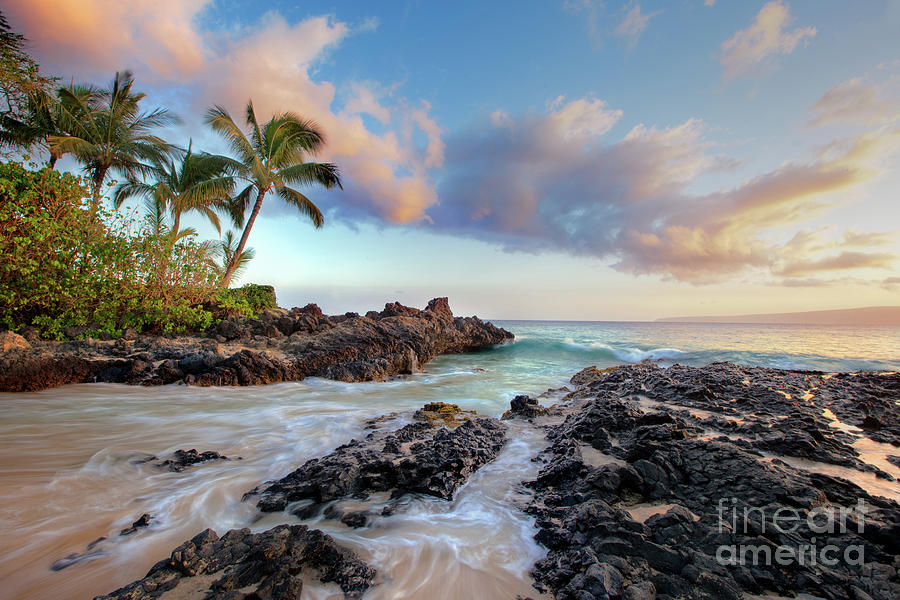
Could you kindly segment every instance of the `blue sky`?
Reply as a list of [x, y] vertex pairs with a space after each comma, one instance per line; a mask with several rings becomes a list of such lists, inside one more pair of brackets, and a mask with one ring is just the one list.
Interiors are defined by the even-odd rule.
[[[343, 168], [345, 191], [308, 193], [328, 213], [327, 227], [317, 231], [270, 197], [250, 239], [258, 254], [243, 280], [275, 284], [283, 305], [319, 302], [328, 312], [365, 311], [392, 299], [419, 306], [432, 296], [449, 295], [455, 312], [499, 318], [648, 319], [673, 315], [787, 311], [898, 304], [898, 147], [900, 143], [900, 2], [600, 2], [596, 1], [455, 3], [270, 3], [263, 12], [256, 3], [160, 0], [132, 2], [36, 0], [3, 8], [49, 72], [103, 84], [116, 69], [131, 68], [150, 101], [171, 106], [185, 121], [171, 136], [212, 151], [226, 150], [202, 125], [202, 109], [216, 101], [238, 114], [249, 96], [263, 113], [288, 109], [318, 119], [331, 139], [325, 156]], [[196, 221], [204, 237], [215, 233]]]

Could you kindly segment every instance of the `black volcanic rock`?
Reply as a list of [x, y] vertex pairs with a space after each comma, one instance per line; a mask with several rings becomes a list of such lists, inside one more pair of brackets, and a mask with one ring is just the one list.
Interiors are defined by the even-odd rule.
[[170, 557], [159, 562], [151, 568], [146, 577], [94, 600], [151, 600], [161, 598], [170, 592], [178, 597], [212, 600], [299, 600], [303, 586], [301, 579], [303, 573], [311, 569], [317, 573], [321, 581], [337, 583], [347, 598], [360, 598], [373, 583], [375, 571], [360, 560], [352, 551], [340, 546], [328, 535], [302, 525], [282, 525], [261, 533], [252, 534], [249, 529], [232, 530], [219, 538], [214, 531], [207, 529], [174, 550]]
[[371, 311], [364, 317], [352, 313], [328, 318], [314, 303], [301, 308], [271, 310], [254, 319], [227, 318], [209, 329], [203, 337], [184, 336], [175, 338], [147, 336], [112, 341], [86, 340], [64, 342], [30, 341], [8, 332], [0, 345], [0, 391], [34, 391], [71, 383], [103, 381], [145, 385], [160, 385], [181, 382], [203, 386], [254, 385], [300, 380], [311, 375], [344, 381], [367, 381], [416, 372], [428, 361], [441, 354], [467, 352], [514, 339], [512, 334], [475, 317], [454, 317], [445, 298], [435, 298], [422, 310], [391, 303], [380, 313]]
[[[285, 477], [262, 485], [249, 492], [247, 497], [258, 497], [257, 505], [263, 512], [283, 511], [289, 504], [304, 500], [311, 501], [312, 505], [303, 507], [303, 516], [314, 514], [327, 502], [351, 497], [364, 498], [375, 492], [391, 492], [393, 499], [412, 492], [450, 500], [457, 490], [476, 470], [496, 457], [506, 440], [505, 428], [496, 419], [481, 417], [460, 410], [454, 405], [431, 403], [416, 413], [418, 421], [394, 431], [375, 430], [361, 440], [352, 440], [324, 457], [310, 460]], [[341, 518], [340, 514], [332, 511], [331, 518]], [[352, 522], [363, 523], [357, 515]]]
[[215, 451], [209, 451], [199, 452], [195, 449], [187, 450], [183, 450], [179, 449], [174, 452], [170, 458], [154, 463], [157, 468], [174, 472], [180, 472], [189, 467], [200, 463], [217, 460], [230, 460], [229, 458]]
[[[665, 370], [652, 365], [624, 366], [608, 372], [582, 371], [571, 402], [553, 408], [557, 425], [546, 425], [551, 446], [538, 457], [545, 464], [534, 481], [527, 484], [535, 493], [526, 510], [536, 517], [537, 540], [548, 548], [548, 555], [534, 566], [535, 587], [551, 591], [558, 600], [637, 598], [720, 600], [772, 592], [787, 596], [803, 593], [831, 600], [887, 600], [900, 597], [900, 506], [894, 500], [872, 495], [848, 480], [791, 467], [778, 454], [843, 465], [861, 472], [876, 472], [861, 460], [852, 444], [861, 435], [893, 440], [900, 413], [900, 375], [868, 373], [834, 375], [714, 364], [699, 369], [677, 365]], [[728, 561], [729, 556], [788, 548], [798, 552], [805, 544], [819, 553], [826, 545], [838, 560], [833, 564], [793, 560]], [[838, 519], [830, 529], [821, 531], [811, 513], [839, 514], [847, 514], [843, 527]], [[776, 514], [799, 517], [781, 528], [776, 527]], [[878, 420], [880, 428], [862, 428], [868, 416]], [[846, 559], [857, 551], [865, 554], [863, 564]], [[847, 424], [861, 429], [849, 434]]]
[[502, 415], [502, 419], [520, 418], [531, 419], [547, 414], [548, 410], [537, 402], [537, 400], [526, 395], [518, 395], [513, 398], [510, 403], [510, 409]]
[[122, 529], [119, 533], [120, 536], [128, 536], [138, 531], [139, 529], [148, 527], [152, 519], [151, 515], [147, 513], [144, 513], [135, 521], [128, 528]]

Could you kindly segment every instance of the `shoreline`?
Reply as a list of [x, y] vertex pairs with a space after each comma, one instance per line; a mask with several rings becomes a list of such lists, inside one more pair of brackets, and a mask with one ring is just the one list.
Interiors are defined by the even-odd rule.
[[327, 317], [314, 303], [302, 308], [269, 310], [255, 319], [229, 318], [209, 328], [203, 336], [158, 337], [146, 336], [111, 341], [87, 340], [61, 342], [29, 340], [8, 331], [0, 335], [0, 392], [37, 391], [71, 383], [115, 382], [136, 385], [162, 385], [179, 382], [202, 386], [247, 386], [299, 380], [314, 376], [349, 382], [379, 380], [391, 376], [418, 372], [424, 364], [441, 354], [469, 352], [515, 339], [511, 333], [474, 317], [454, 317], [446, 298], [434, 298], [423, 310], [388, 302], [381, 312], [371, 311], [363, 316], [353, 313]]
[[[323, 515], [349, 530], [390, 528], [394, 515], [403, 515], [410, 495], [452, 500], [466, 481], [514, 440], [510, 418], [546, 437], [546, 444], [531, 459], [541, 466], [537, 476], [521, 482], [531, 495], [515, 507], [535, 519], [536, 539], [547, 551], [532, 571], [537, 590], [561, 600], [588, 598], [668, 599], [682, 596], [707, 600], [742, 599], [748, 595], [808, 593], [820, 598], [889, 600], [900, 592], [896, 564], [900, 555], [900, 408], [900, 374], [875, 372], [826, 374], [714, 363], [705, 367], [627, 365], [601, 370], [591, 367], [573, 375], [568, 388], [547, 391], [545, 405], [525, 396], [517, 396], [502, 419], [484, 417], [441, 402], [425, 405], [401, 428], [393, 414], [369, 421], [370, 434], [297, 466], [292, 473], [249, 490], [243, 499], [264, 513], [284, 513], [303, 520]], [[306, 530], [275, 529], [250, 535], [250, 530], [236, 530], [218, 537], [208, 532], [183, 545], [142, 579], [103, 598], [159, 598], [159, 586], [200, 586], [190, 597], [202, 597], [211, 581], [232, 582], [238, 573], [253, 572], [252, 557], [241, 557], [237, 549], [271, 543], [271, 535], [307, 537]], [[329, 581], [342, 581], [341, 572], [366, 575], [342, 586], [347, 598], [359, 597], [386, 576], [342, 545], [333, 528], [325, 543], [344, 558], [324, 574], [311, 565], [300, 568]], [[821, 533], [812, 515], [847, 510], [852, 523]], [[722, 562], [727, 553], [744, 549], [770, 555], [767, 563]], [[265, 592], [272, 580], [262, 577], [241, 580], [242, 589]], [[796, 516], [797, 528], [784, 531], [776, 514]], [[880, 452], [894, 459], [881, 467], [870, 462]], [[876, 493], [877, 481], [895, 492], [892, 499]], [[183, 569], [188, 551], [205, 559]], [[779, 549], [796, 552], [779, 562], [770, 557]], [[300, 578], [279, 571], [276, 576], [297, 586]], [[746, 520], [725, 518], [732, 510]], [[829, 552], [842, 559], [829, 565]], [[290, 543], [278, 552], [296, 552]], [[864, 552], [865, 560], [858, 564], [855, 553]]]

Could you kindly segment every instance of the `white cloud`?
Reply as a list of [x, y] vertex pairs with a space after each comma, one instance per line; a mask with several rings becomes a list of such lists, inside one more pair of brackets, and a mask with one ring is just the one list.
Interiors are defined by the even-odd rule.
[[599, 0], [564, 0], [563, 7], [566, 11], [575, 14], [583, 14], [585, 17], [585, 23], [587, 28], [588, 34], [595, 44], [599, 46], [603, 39], [603, 33], [601, 29], [601, 25], [603, 5]]
[[757, 15], [753, 24], [746, 29], [740, 30], [731, 38], [723, 43], [720, 61], [724, 70], [723, 76], [727, 80], [751, 71], [761, 64], [779, 55], [791, 54], [801, 43], [805, 44], [818, 33], [815, 27], [802, 27], [787, 31], [786, 27], [793, 21], [789, 11], [789, 6], [779, 0], [775, 0], [764, 5]]
[[391, 119], [391, 114], [389, 109], [380, 103], [382, 94], [373, 89], [373, 86], [364, 84], [360, 82], [353, 82], [351, 85], [351, 97], [344, 103], [343, 112], [349, 115], [354, 115], [367, 114], [373, 117], [383, 124], [388, 124]]
[[616, 109], [612, 110], [608, 109], [606, 103], [598, 99], [583, 98], [562, 105], [564, 98], [559, 96], [552, 105], [558, 108], [548, 116], [548, 120], [551, 126], [562, 135], [565, 140], [575, 137], [592, 137], [605, 134], [614, 126], [623, 115], [623, 111]]
[[891, 123], [900, 119], [900, 96], [890, 96], [886, 93], [884, 84], [876, 84], [857, 77], [841, 83], [827, 90], [811, 109], [817, 116], [809, 123], [813, 126], [818, 126], [833, 122], [853, 122], [869, 124]]
[[650, 19], [660, 14], [661, 10], [647, 14], [642, 14], [640, 5], [635, 3], [626, 13], [624, 17], [614, 31], [617, 36], [627, 39], [629, 43], [632, 47], [636, 44], [648, 24]]

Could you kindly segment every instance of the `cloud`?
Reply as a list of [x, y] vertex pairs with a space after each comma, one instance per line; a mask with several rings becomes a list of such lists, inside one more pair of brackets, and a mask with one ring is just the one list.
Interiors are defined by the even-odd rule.
[[548, 122], [555, 132], [565, 139], [600, 136], [608, 132], [619, 120], [623, 116], [623, 111], [618, 109], [612, 110], [608, 109], [606, 103], [600, 100], [589, 98], [583, 98], [564, 104], [564, 97], [560, 96], [553, 103], [558, 109], [551, 113], [548, 118]]
[[[564, 0], [563, 7], [568, 13], [582, 16], [589, 35], [596, 46], [600, 46], [605, 36], [610, 33], [612, 15], [608, 15], [605, 4], [600, 0]], [[622, 10], [623, 16], [611, 33], [626, 40], [630, 47], [634, 47], [651, 19], [663, 11], [658, 11], [648, 14], [642, 14], [640, 5], [629, 2]]]
[[662, 13], [659, 11], [643, 15], [639, 4], [635, 4], [626, 13], [623, 19], [613, 31], [618, 36], [627, 39], [630, 47], [634, 47], [648, 24], [650, 19]]
[[809, 122], [812, 127], [834, 122], [852, 122], [870, 124], [877, 124], [894, 122], [900, 119], [900, 97], [887, 97], [884, 85], [878, 85], [857, 77], [841, 83], [827, 90], [811, 109], [817, 115]]
[[715, 5], [716, 1], [717, 0], [704, 0], [704, 5], [710, 7]]
[[137, 0], [130, 2], [111, 0], [54, 1], [49, 0], [34, 0], [6, 6], [4, 11], [18, 30], [23, 31], [39, 54], [44, 67], [66, 72], [75, 62], [80, 67], [78, 73], [83, 76], [109, 75], [114, 71], [123, 67], [122, 60], [133, 61], [133, 67], [145, 67], [162, 77], [189, 76], [197, 72], [205, 60], [201, 35], [192, 24], [209, 0]]
[[746, 29], [740, 30], [722, 44], [720, 62], [724, 70], [723, 75], [726, 80], [733, 78], [751, 71], [761, 64], [781, 54], [791, 54], [801, 43], [805, 44], [818, 33], [815, 27], [802, 27], [786, 32], [786, 27], [793, 21], [788, 6], [779, 0], [766, 3], [757, 15], [753, 24]]
[[776, 271], [777, 275], [792, 277], [808, 275], [825, 271], [839, 271], [866, 268], [888, 268], [893, 264], [897, 257], [889, 253], [872, 253], [845, 251], [838, 254], [821, 258], [816, 260], [802, 260], [788, 263]]
[[783, 287], [794, 287], [798, 288], [821, 287], [832, 285], [837, 282], [832, 280], [813, 278], [788, 278], [774, 283], [777, 285]]
[[376, 92], [371, 85], [365, 85], [360, 82], [353, 82], [351, 85], [351, 97], [344, 103], [343, 112], [349, 115], [359, 115], [366, 114], [372, 116], [384, 125], [388, 124], [391, 120], [391, 111], [380, 103], [381, 98], [381, 94]]
[[[546, 113], [517, 115], [498, 112], [447, 138], [445, 174], [438, 188], [440, 203], [428, 210], [433, 229], [493, 241], [515, 252], [552, 250], [604, 258], [622, 272], [654, 275], [695, 283], [707, 283], [737, 277], [749, 270], [782, 277], [798, 271], [834, 270], [839, 263], [851, 268], [848, 257], [828, 262], [819, 255], [866, 242], [861, 232], [803, 232], [786, 241], [779, 241], [780, 231], [807, 222], [832, 206], [837, 192], [871, 179], [877, 172], [867, 162], [873, 155], [892, 149], [900, 133], [885, 130], [846, 140], [809, 162], [790, 162], [731, 187], [700, 195], [689, 191], [696, 177], [732, 167], [734, 162], [713, 153], [714, 147], [704, 138], [705, 125], [697, 118], [666, 128], [637, 124], [621, 138], [605, 141], [612, 110], [596, 99], [584, 98], [566, 103], [562, 98], [549, 103]], [[579, 114], [574, 122], [605, 123], [604, 127], [576, 127], [577, 140], [566, 134], [572, 129], [559, 126], [559, 114]], [[881, 234], [873, 234], [872, 243], [887, 239]], [[857, 267], [887, 263], [870, 260]]]
[[[189, 113], [187, 134], [196, 137], [209, 136], [199, 121], [203, 110], [214, 102], [227, 107], [237, 119], [251, 96], [260, 118], [289, 109], [318, 122], [329, 140], [320, 158], [339, 163], [346, 186], [336, 210], [362, 218], [368, 217], [393, 223], [408, 223], [427, 219], [426, 210], [438, 200], [428, 171], [443, 163], [442, 130], [429, 114], [430, 106], [391, 97], [390, 89], [373, 82], [354, 82], [342, 106], [336, 96], [334, 83], [315, 80], [311, 74], [317, 63], [355, 31], [368, 31], [378, 24], [367, 20], [357, 29], [322, 15], [291, 23], [275, 10], [264, 14], [256, 24], [236, 30], [202, 30], [197, 22], [210, 0], [138, 0], [126, 3], [98, 0], [75, 2], [35, 0], [12, 7], [9, 16], [16, 27], [28, 36], [40, 61], [67, 76], [107, 80], [116, 69], [133, 68], [139, 85], [147, 92], [147, 85], [160, 88], [160, 93], [178, 96], [162, 99], [168, 104], [184, 103], [183, 112]], [[385, 130], [377, 133], [367, 127], [363, 115], [376, 119]], [[423, 149], [416, 144], [416, 132], [421, 132], [428, 142]]]
[[896, 232], [861, 232], [853, 230], [845, 232], [841, 244], [845, 246], [867, 247], [868, 246], [881, 246], [888, 245], [894, 242], [896, 238]]
[[572, 14], [577, 14], [584, 15], [588, 34], [598, 47], [603, 40], [604, 34], [601, 28], [602, 14], [604, 7], [603, 3], [599, 0], [564, 0], [563, 5], [564, 10]]

